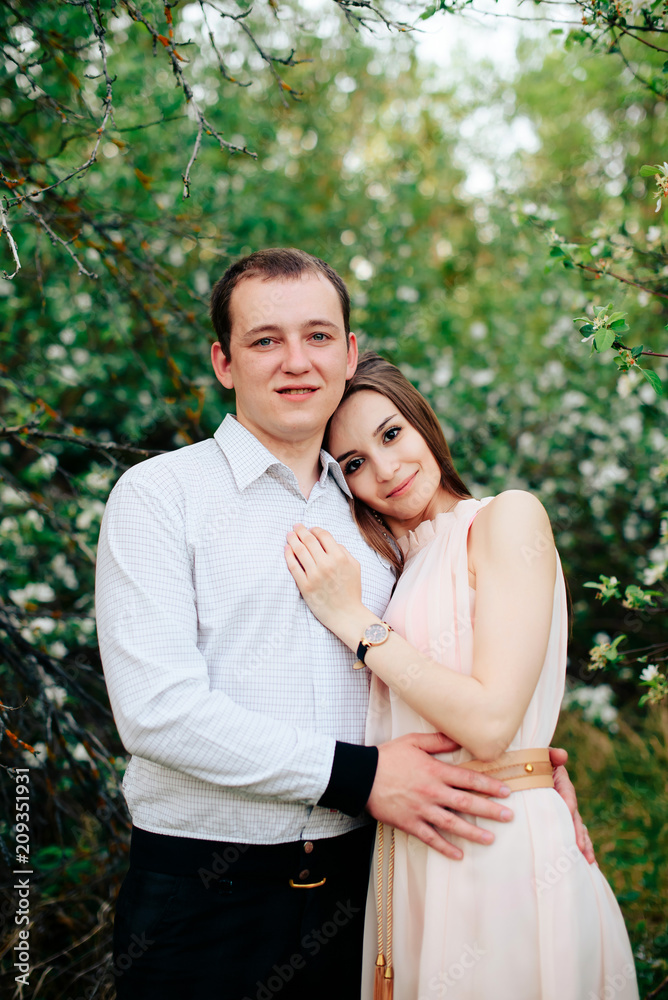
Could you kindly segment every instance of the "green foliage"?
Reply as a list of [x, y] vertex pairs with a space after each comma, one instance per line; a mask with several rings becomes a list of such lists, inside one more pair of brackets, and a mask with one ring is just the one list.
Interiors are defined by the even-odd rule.
[[590, 649], [589, 653], [590, 657], [589, 670], [593, 671], [616, 665], [624, 658], [624, 654], [618, 648], [619, 644], [628, 638], [625, 634], [619, 634], [612, 643], [604, 642], [600, 643]]
[[583, 720], [581, 713], [573, 710], [562, 714], [554, 740], [569, 749], [569, 770], [578, 791], [581, 813], [591, 835], [599, 864], [621, 904], [634, 949], [641, 998], [668, 976], [668, 924], [665, 907], [668, 890], [668, 803], [665, 793], [665, 776], [668, 763], [667, 755], [668, 715], [665, 708], [655, 707], [642, 719], [630, 706], [619, 716], [617, 730], [613, 736]]
[[616, 577], [607, 577], [601, 573], [599, 580], [601, 582], [587, 582], [583, 584], [584, 587], [598, 590], [597, 598], [604, 604], [613, 597], [621, 598], [621, 594], [618, 587], [619, 582]]
[[[660, 671], [656, 664], [649, 664], [641, 671], [639, 683], [648, 689], [639, 701], [639, 705], [651, 704], [656, 705], [664, 701], [668, 693], [668, 680], [665, 674]], [[639, 662], [647, 662], [648, 656], [639, 658]]]
[[[663, 217], [652, 210], [640, 165], [653, 163], [667, 145], [665, 103], [611, 56], [592, 49], [593, 22], [561, 44], [520, 43], [514, 80], [462, 61], [457, 86], [447, 87], [418, 62], [411, 37], [402, 32], [372, 46], [344, 26], [356, 7], [339, 3], [338, 20], [299, 32], [305, 13], [296, 5], [254, 11], [241, 21], [187, 3], [173, 8], [173, 36], [163, 3], [91, 5], [93, 21], [82, 6], [63, 3], [22, 8], [12, 0], [0, 12], [1, 43], [16, 56], [0, 77], [0, 110], [8, 123], [0, 145], [7, 218], [22, 266], [13, 281], [0, 280], [0, 634], [3, 722], [38, 754], [3, 739], [3, 762], [32, 766], [34, 802], [47, 803], [33, 830], [42, 875], [35, 917], [45, 999], [61, 995], [72, 953], [83, 994], [109, 951], [109, 910], [126, 860], [128, 820], [118, 783], [126, 761], [109, 712], [96, 649], [93, 595], [95, 545], [106, 498], [117, 477], [134, 461], [209, 436], [233, 402], [210, 374], [209, 287], [231, 260], [260, 246], [297, 245], [330, 261], [350, 284], [354, 326], [363, 342], [398, 362], [437, 409], [464, 480], [479, 497], [515, 487], [536, 491], [548, 509], [574, 601], [570, 675], [586, 680], [592, 634], [621, 705], [634, 705], [639, 692], [663, 698], [668, 521], [662, 491], [668, 471], [662, 344], [668, 318]], [[633, 808], [654, 834], [666, 801], [656, 772], [625, 730], [620, 739], [623, 770], [611, 790], [617, 809], [624, 780], [631, 782], [631, 802], [605, 820], [607, 835], [620, 844], [623, 874], [613, 883], [638, 924], [635, 942], [663, 968], [658, 915], [637, 915], [666, 875], [646, 830], [632, 835]], [[605, 812], [607, 797], [577, 768], [580, 799]], [[108, 115], [107, 78], [93, 19], [103, 24], [114, 113]], [[595, 750], [603, 731], [572, 734]], [[482, 169], [488, 186], [474, 190], [469, 177]], [[8, 241], [2, 266], [10, 274], [16, 265]], [[661, 56], [649, 51], [650, 77], [660, 72]], [[15, 200], [57, 181], [58, 185], [32, 199]], [[593, 340], [588, 359], [580, 337]], [[154, 32], [129, 12], [144, 14]], [[253, 31], [262, 57], [241, 24]], [[665, 738], [652, 728], [652, 747]], [[632, 330], [633, 347], [619, 339]]]

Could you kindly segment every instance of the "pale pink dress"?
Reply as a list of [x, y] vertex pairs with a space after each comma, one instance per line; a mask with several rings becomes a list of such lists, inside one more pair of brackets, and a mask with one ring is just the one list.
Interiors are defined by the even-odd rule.
[[[490, 847], [451, 838], [464, 852], [463, 861], [448, 860], [416, 839], [397, 830], [394, 893], [394, 1000], [636, 1000], [638, 996], [632, 952], [618, 903], [599, 868], [588, 864], [576, 847], [572, 819], [565, 804], [553, 788], [516, 791], [509, 798], [515, 817], [507, 824], [478, 819], [478, 824], [494, 831], [496, 839]], [[460, 500], [453, 512], [440, 514], [400, 540], [407, 561], [386, 614], [386, 620], [415, 647], [452, 670], [471, 674], [475, 592], [468, 583], [467, 536], [473, 518], [491, 498]], [[551, 631], [544, 666], [527, 712], [509, 750], [550, 746], [564, 692], [567, 636], [567, 605], [562, 570], [558, 566]], [[411, 732], [434, 732], [432, 726], [374, 676], [367, 725], [367, 744], [377, 744]], [[362, 999], [371, 1000], [376, 953], [375, 881], [372, 873], [367, 909]], [[453, 763], [471, 759], [471, 753], [463, 749], [439, 757]]]

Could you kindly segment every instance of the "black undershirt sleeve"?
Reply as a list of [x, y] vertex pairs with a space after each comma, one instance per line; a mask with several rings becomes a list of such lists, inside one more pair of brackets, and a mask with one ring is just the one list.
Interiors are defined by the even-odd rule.
[[378, 749], [375, 745], [368, 747], [337, 741], [329, 783], [317, 804], [322, 807], [336, 809], [352, 817], [356, 817], [364, 810], [373, 786], [378, 762]]

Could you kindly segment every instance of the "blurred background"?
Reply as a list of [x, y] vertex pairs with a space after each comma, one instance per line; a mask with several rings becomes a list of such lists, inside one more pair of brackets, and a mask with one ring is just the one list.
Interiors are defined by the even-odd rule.
[[[362, 343], [394, 360], [435, 406], [462, 477], [478, 498], [512, 487], [534, 491], [548, 510], [571, 591], [572, 627], [567, 693], [556, 742], [570, 750], [570, 768], [601, 865], [621, 903], [634, 946], [642, 997], [668, 996], [667, 594], [668, 354], [667, 152], [668, 30], [660, 4], [585, 2], [354, 3], [350, 0], [153, 2], [65, 0], [45, 4], [6, 0], [0, 7], [0, 353], [0, 850], [0, 986], [7, 997], [108, 999], [115, 993], [109, 965], [112, 906], [127, 863], [129, 821], [119, 788], [126, 760], [111, 717], [96, 647], [93, 593], [96, 540], [106, 498], [121, 472], [139, 460], [210, 436], [233, 403], [211, 374], [208, 296], [213, 282], [235, 258], [265, 246], [297, 246], [325, 259], [343, 275], [353, 296], [352, 324]], [[31, 985], [16, 983], [14, 766], [31, 768]]]

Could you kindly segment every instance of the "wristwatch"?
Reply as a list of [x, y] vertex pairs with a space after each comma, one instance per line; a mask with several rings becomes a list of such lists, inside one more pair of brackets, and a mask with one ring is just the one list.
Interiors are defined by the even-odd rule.
[[392, 629], [387, 623], [383, 622], [370, 624], [365, 630], [357, 649], [357, 662], [353, 665], [354, 669], [361, 669], [365, 664], [365, 658], [367, 650], [371, 646], [377, 646], [382, 644], [387, 640]]

